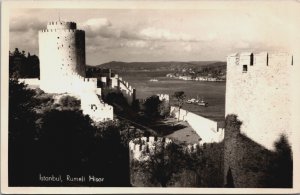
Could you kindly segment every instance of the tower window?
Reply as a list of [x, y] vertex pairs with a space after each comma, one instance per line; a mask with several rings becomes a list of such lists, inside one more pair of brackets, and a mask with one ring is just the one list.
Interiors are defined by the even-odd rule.
[[250, 65], [252, 66], [254, 61], [253, 57], [254, 59], [253, 53], [251, 53], [250, 58]]
[[292, 55], [291, 64], [292, 66], [293, 64], [293, 57]]
[[59, 39], [59, 37], [56, 38]]
[[267, 60], [266, 64], [268, 67], [269, 63], [269, 57], [267, 53], [267, 57], [266, 62]]
[[243, 73], [247, 72], [247, 65], [243, 65]]

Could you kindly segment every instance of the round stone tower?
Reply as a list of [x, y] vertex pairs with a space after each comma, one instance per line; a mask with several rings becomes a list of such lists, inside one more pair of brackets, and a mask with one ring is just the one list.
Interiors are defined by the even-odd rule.
[[67, 92], [71, 85], [74, 80], [74, 76], [85, 77], [85, 32], [81, 30], [77, 30], [76, 23], [72, 22], [54, 21], [56, 22], [50, 22], [47, 24], [47, 28], [39, 31], [39, 46], [40, 68], [40, 75], [41, 89], [49, 93], [62, 93]]

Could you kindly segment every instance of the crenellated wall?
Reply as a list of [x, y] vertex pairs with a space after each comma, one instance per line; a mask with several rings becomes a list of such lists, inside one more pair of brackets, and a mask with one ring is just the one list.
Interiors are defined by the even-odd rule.
[[224, 129], [220, 128], [218, 128], [218, 124], [217, 122], [198, 115], [183, 109], [180, 109], [180, 114], [178, 107], [171, 106], [170, 113], [176, 117], [174, 118], [176, 118], [183, 121], [187, 121], [191, 127], [195, 130], [202, 140], [201, 139], [202, 143], [210, 143], [217, 142], [217, 143], [222, 141], [224, 137]]
[[158, 96], [160, 101], [164, 101], [169, 102], [170, 99], [169, 94], [157, 94], [157, 96]]
[[172, 140], [168, 138], [156, 137], [140, 137], [142, 138], [137, 138], [133, 140], [130, 141], [129, 144], [130, 157], [135, 160], [142, 161], [149, 160], [149, 155], [153, 155], [154, 154], [156, 150], [160, 150], [164, 148], [169, 144], [172, 143]]
[[240, 53], [227, 56], [227, 71], [226, 94], [226, 106], [225, 110], [226, 115], [231, 114], [236, 114], [242, 122], [241, 131], [243, 133], [247, 136], [268, 149], [272, 150], [274, 141], [279, 138], [280, 134], [286, 134], [290, 139], [291, 135], [291, 130], [290, 126], [291, 122], [291, 108], [292, 110], [291, 99], [292, 86], [291, 77], [292, 73], [295, 69], [292, 55], [287, 53], [269, 53], [265, 52], [259, 53], [252, 53]]
[[123, 94], [124, 96], [127, 100], [130, 105], [136, 98], [136, 89], [131, 86], [128, 82], [124, 81], [123, 80], [121, 77], [118, 77], [116, 81], [117, 81], [117, 86], [118, 90], [120, 90]]
[[[152, 173], [157, 169], [163, 172], [164, 171], [168, 172], [173, 171], [172, 175], [165, 184], [169, 187], [221, 187], [223, 183], [223, 170], [222, 166], [223, 162], [223, 144], [221, 143], [206, 144], [198, 143], [186, 145], [178, 145], [168, 138], [157, 137], [143, 137], [134, 139], [129, 142], [130, 168], [130, 181], [133, 186], [140, 187], [158, 187], [163, 185], [156, 181], [160, 175], [156, 175], [159, 173]], [[154, 166], [165, 166], [160, 163], [162, 159], [170, 159], [176, 168], [177, 169], [167, 170], [171, 167], [167, 166], [163, 168]], [[174, 144], [175, 151], [171, 152], [161, 153], [170, 143]], [[153, 157], [154, 153], [156, 158], [161, 158], [156, 161]], [[146, 165], [152, 160], [151, 167]], [[176, 158], [180, 155], [180, 159]], [[162, 172], [161, 176], [165, 174]]]

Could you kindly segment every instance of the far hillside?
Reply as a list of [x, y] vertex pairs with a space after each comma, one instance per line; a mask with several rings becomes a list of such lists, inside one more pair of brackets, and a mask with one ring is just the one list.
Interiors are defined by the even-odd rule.
[[216, 68], [224, 70], [225, 73], [226, 69], [226, 62], [214, 61], [203, 61], [181, 62], [177, 62], [173, 61], [165, 62], [126, 62], [113, 61], [99, 65], [93, 66], [87, 66], [89, 67], [105, 69], [109, 68], [117, 72], [139, 71], [167, 71], [174, 72], [181, 71], [184, 69], [194, 69], [196, 70], [208, 67], [211, 68]]

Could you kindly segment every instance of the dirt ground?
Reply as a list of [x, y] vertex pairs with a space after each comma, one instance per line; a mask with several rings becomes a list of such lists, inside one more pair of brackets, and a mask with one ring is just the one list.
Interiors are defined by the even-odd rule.
[[[166, 133], [162, 132], [164, 137], [167, 137], [179, 142], [184, 143], [191, 144], [198, 143], [200, 138], [198, 134], [191, 128], [187, 122], [182, 121], [178, 122], [177, 119], [171, 118], [169, 118], [160, 122], [161, 125], [169, 127], [170, 130], [170, 126], [173, 131], [168, 131], [168, 129], [166, 129]], [[163, 131], [163, 130], [164, 129], [160, 130]]]

